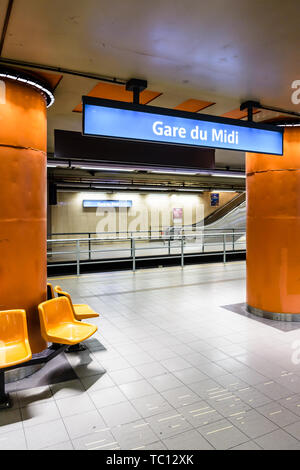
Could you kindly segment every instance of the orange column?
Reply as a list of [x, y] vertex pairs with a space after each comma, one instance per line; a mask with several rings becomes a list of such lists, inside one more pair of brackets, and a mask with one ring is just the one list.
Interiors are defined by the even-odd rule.
[[46, 105], [45, 98], [36, 90], [27, 85], [11, 80], [5, 79], [0, 82], [1, 88], [0, 113], [0, 173], [1, 177], [0, 200], [0, 310], [13, 309], [26, 309], [31, 349], [34, 354], [45, 349], [46, 344], [41, 335], [37, 308], [38, 304], [46, 299], [47, 266], [46, 261], [46, 128]]
[[285, 129], [284, 138], [284, 156], [278, 156], [255, 154], [247, 154], [246, 170], [247, 174], [247, 298], [248, 310], [259, 315], [280, 320], [300, 320], [300, 127], [290, 127]]

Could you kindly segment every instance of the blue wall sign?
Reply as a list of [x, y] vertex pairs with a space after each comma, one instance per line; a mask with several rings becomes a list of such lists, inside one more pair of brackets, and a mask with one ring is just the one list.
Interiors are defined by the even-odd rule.
[[211, 193], [211, 207], [214, 207], [219, 206], [219, 193]]
[[155, 107], [87, 97], [83, 97], [83, 135], [156, 142], [180, 145], [206, 147], [279, 155], [283, 155], [283, 129], [275, 126], [251, 123], [244, 121], [179, 111]]
[[99, 208], [97, 207], [106, 208], [112, 208], [110, 207], [116, 208], [127, 207], [125, 208], [132, 207], [132, 200], [83, 200], [83, 207], [86, 208]]

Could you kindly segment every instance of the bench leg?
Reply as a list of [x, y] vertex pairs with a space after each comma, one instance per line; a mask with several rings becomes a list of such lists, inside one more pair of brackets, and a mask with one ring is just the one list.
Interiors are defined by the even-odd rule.
[[65, 353], [69, 353], [78, 352], [86, 351], [88, 349], [82, 343], [78, 343], [78, 344], [70, 346], [65, 350]]
[[5, 410], [11, 407], [12, 405], [9, 395], [5, 393], [5, 374], [4, 370], [0, 370], [0, 410]]

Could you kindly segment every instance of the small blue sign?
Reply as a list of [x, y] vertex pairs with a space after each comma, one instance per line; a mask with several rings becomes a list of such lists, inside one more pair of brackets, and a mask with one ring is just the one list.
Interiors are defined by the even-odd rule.
[[83, 200], [83, 207], [86, 208], [99, 208], [97, 207], [105, 208], [109, 208], [113, 207], [114, 208], [128, 207], [132, 207], [132, 200]]
[[219, 206], [219, 193], [211, 193], [211, 207], [214, 207]]
[[180, 145], [206, 147], [279, 155], [283, 155], [283, 129], [270, 125], [257, 124], [236, 120], [201, 114], [183, 112], [150, 106], [145, 106], [87, 97], [83, 97], [83, 131], [84, 135], [164, 143]]

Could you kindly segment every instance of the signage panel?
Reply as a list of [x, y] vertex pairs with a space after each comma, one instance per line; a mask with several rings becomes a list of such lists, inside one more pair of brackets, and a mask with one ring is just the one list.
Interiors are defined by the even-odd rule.
[[97, 136], [121, 139], [165, 143], [179, 145], [216, 148], [279, 155], [283, 155], [283, 129], [275, 126], [259, 124], [207, 115], [184, 112], [150, 106], [146, 106], [88, 97], [83, 97], [83, 134], [89, 136]]
[[219, 193], [211, 193], [211, 207], [214, 207], [219, 206]]
[[180, 223], [184, 222], [183, 221], [183, 208], [173, 208], [173, 222]]
[[99, 208], [97, 207], [108, 208], [112, 207], [116, 208], [127, 207], [132, 207], [132, 200], [83, 200], [83, 207], [86, 208]]

